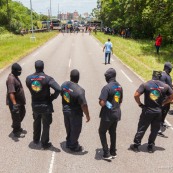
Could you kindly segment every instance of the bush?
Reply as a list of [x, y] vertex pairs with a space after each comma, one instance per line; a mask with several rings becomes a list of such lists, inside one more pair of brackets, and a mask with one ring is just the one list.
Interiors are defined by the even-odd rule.
[[0, 27], [0, 32], [1, 34], [6, 32], [6, 31], [5, 27]]

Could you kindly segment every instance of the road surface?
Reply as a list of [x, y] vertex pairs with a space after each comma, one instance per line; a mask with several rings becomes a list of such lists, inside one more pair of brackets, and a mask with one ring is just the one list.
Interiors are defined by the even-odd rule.
[[[135, 102], [133, 96], [135, 91], [142, 82], [138, 77], [113, 55], [110, 65], [104, 65], [104, 55], [102, 51], [102, 45], [93, 37], [86, 34], [78, 33], [80, 34], [60, 34], [35, 51], [31, 54], [23, 58], [19, 63], [24, 68], [20, 78], [23, 84], [27, 100], [26, 111], [26, 116], [22, 124], [23, 128], [27, 131], [26, 137], [22, 139], [13, 138], [11, 126], [11, 121], [9, 109], [5, 104], [6, 87], [5, 82], [7, 77], [10, 72], [10, 67], [0, 74], [0, 86], [1, 90], [0, 94], [1, 98], [0, 102], [1, 116], [0, 126], [1, 128], [0, 135], [1, 139], [0, 148], [0, 173], [108, 173], [136, 173], [169, 173], [173, 172], [173, 131], [170, 127], [165, 133], [169, 138], [164, 138], [158, 137], [156, 141], [156, 150], [154, 154], [149, 154], [146, 148], [149, 128], [143, 140], [140, 148], [141, 152], [137, 153], [128, 150], [129, 146], [132, 142], [135, 134], [140, 113], [140, 109]], [[26, 76], [34, 72], [34, 62], [39, 59], [45, 61], [45, 72], [51, 76], [61, 85], [64, 81], [69, 80], [69, 74], [72, 69], [78, 69], [81, 77], [79, 83], [85, 90], [90, 112], [91, 120], [88, 124], [84, 116], [83, 121], [83, 127], [79, 141], [85, 150], [83, 153], [71, 153], [65, 146], [65, 139], [66, 135], [64, 126], [61, 102], [61, 97], [54, 101], [54, 107], [55, 111], [53, 115], [53, 122], [50, 129], [50, 140], [54, 146], [49, 150], [42, 150], [40, 145], [36, 146], [32, 144], [33, 122], [31, 107], [31, 99], [30, 94], [25, 84]], [[117, 72], [117, 81], [123, 86], [124, 92], [124, 100], [122, 106], [122, 120], [119, 122], [117, 130], [117, 158], [109, 162], [102, 160], [102, 151], [98, 133], [99, 121], [99, 115], [100, 107], [98, 103], [98, 99], [101, 89], [106, 83], [104, 77], [104, 72], [111, 67], [115, 68]], [[168, 120], [172, 123], [172, 118], [169, 114]]]

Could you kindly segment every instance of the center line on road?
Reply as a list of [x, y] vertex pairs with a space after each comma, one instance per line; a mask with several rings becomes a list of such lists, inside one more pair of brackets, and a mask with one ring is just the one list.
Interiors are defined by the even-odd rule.
[[53, 166], [55, 158], [55, 152], [53, 152], [52, 155], [51, 161], [49, 169], [49, 173], [52, 173], [53, 171]]
[[69, 61], [69, 69], [71, 65], [71, 58]]
[[121, 70], [121, 71], [128, 80], [132, 83], [133, 82], [123, 70]]

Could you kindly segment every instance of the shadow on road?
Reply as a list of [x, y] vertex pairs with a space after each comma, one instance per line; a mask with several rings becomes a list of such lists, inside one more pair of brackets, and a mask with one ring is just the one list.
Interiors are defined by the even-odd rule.
[[[13, 140], [16, 142], [17, 142], [21, 141], [18, 139], [21, 137], [18, 137], [14, 136], [13, 132], [11, 132], [8, 136]], [[26, 130], [22, 130], [24, 131], [21, 133], [26, 134], [27, 134], [27, 131]]]
[[88, 153], [89, 152], [84, 150], [81, 152], [73, 152], [68, 148], [66, 148], [66, 141], [62, 142], [61, 141], [60, 145], [63, 151], [70, 154], [75, 155], [84, 155]]
[[[139, 151], [142, 152], [147, 152], [148, 154], [148, 148], [147, 150], [148, 143], [146, 143], [140, 146], [139, 147]], [[157, 151], [164, 151], [165, 149], [165, 148], [157, 146], [154, 146], [154, 152]], [[129, 147], [128, 150], [132, 151]]]
[[[103, 160], [102, 156], [103, 156], [103, 152], [102, 148], [97, 148], [96, 150], [95, 159], [98, 160]], [[112, 162], [112, 160], [104, 160], [104, 161], [108, 162]]]
[[[147, 148], [148, 144], [146, 143], [142, 145], [139, 147], [139, 150], [142, 152], [148, 152]], [[165, 149], [165, 148], [157, 146], [154, 146], [154, 151], [164, 151]]]
[[[36, 144], [34, 143], [32, 142], [34, 141], [30, 142], [31, 143], [27, 146], [31, 149], [38, 150], [44, 150], [41, 145], [41, 143]], [[55, 147], [53, 145], [49, 148], [45, 150], [47, 150], [57, 152], [61, 152], [61, 150], [60, 149]]]

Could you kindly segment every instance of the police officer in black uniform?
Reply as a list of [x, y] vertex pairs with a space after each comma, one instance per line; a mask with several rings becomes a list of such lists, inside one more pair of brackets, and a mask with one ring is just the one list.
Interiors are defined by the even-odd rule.
[[[137, 132], [134, 139], [134, 144], [130, 145], [130, 149], [131, 149], [136, 152], [140, 150], [137, 148], [141, 145], [141, 141], [149, 125], [151, 125], [151, 132], [149, 136], [148, 143], [148, 152], [150, 153], [154, 152], [154, 148], [153, 147], [155, 144], [155, 140], [157, 136], [157, 134], [160, 128], [160, 124], [162, 115], [162, 111], [163, 99], [164, 101], [166, 95], [168, 95], [167, 99], [167, 101], [169, 97], [173, 95], [173, 92], [169, 85], [162, 83], [164, 82], [159, 81], [161, 76], [161, 72], [155, 71], [153, 73], [152, 79], [147, 82], [140, 85], [140, 86], [135, 93], [134, 98], [138, 105], [142, 108], [142, 112], [139, 120]], [[140, 97], [143, 93], [144, 95], [144, 104], [141, 103], [140, 98]]]
[[[48, 148], [52, 145], [49, 141], [49, 133], [50, 125], [52, 122], [52, 116], [53, 108], [52, 101], [57, 98], [61, 90], [60, 86], [57, 83], [53, 78], [47, 75], [43, 72], [44, 66], [44, 65], [43, 61], [39, 60], [35, 62], [35, 66], [36, 72], [33, 74], [29, 75], [26, 79], [26, 84], [30, 91], [32, 98], [32, 106], [34, 122], [33, 124], [34, 128], [33, 137], [33, 143], [38, 144], [40, 140], [40, 135], [41, 137], [41, 141], [43, 149], [47, 149]], [[42, 136], [41, 135], [41, 120], [43, 125]], [[50, 92], [50, 88], [51, 88], [55, 91], [52, 95]]]
[[[100, 122], [99, 133], [101, 142], [103, 149], [104, 154], [103, 155], [103, 159], [108, 160], [109, 160], [116, 157], [116, 130], [118, 121], [121, 119], [121, 113], [120, 104], [122, 103], [123, 95], [123, 90], [121, 86], [116, 80], [116, 73], [115, 69], [111, 68], [109, 68], [104, 75], [105, 75], [105, 78], [108, 84], [104, 86], [101, 92], [101, 94], [99, 98], [99, 103], [102, 108], [101, 109], [100, 116], [101, 120]], [[109, 131], [110, 137], [110, 143], [111, 141], [110, 148], [110, 152], [109, 150], [106, 137], [106, 132]]]
[[87, 122], [91, 121], [90, 120], [90, 118], [87, 103], [85, 96], [85, 91], [82, 87], [78, 85], [79, 78], [79, 74], [80, 75], [78, 70], [75, 69], [71, 71], [70, 76], [70, 81], [67, 81], [63, 83], [61, 87], [62, 91], [61, 91], [63, 110], [64, 118], [64, 122], [66, 130], [67, 135], [66, 140], [66, 148], [69, 148], [71, 151], [76, 152], [81, 152], [83, 149], [83, 147], [79, 145], [78, 139], [81, 132], [82, 126], [82, 122], [83, 112], [86, 116]]
[[6, 101], [7, 99], [7, 104], [9, 107], [11, 114], [12, 119], [12, 123], [13, 133], [15, 137], [25, 137], [24, 133], [23, 135], [23, 130], [21, 127], [21, 123], [25, 116], [26, 111], [25, 109], [25, 105], [26, 101], [24, 92], [22, 84], [19, 78], [17, 77], [21, 75], [22, 70], [21, 66], [17, 63], [12, 64], [12, 68], [11, 73], [10, 73], [6, 82], [7, 90], [7, 96]]
[[[172, 70], [172, 64], [170, 62], [166, 62], [164, 65], [164, 67], [161, 78], [160, 77], [160, 81], [161, 81], [166, 84], [168, 84], [172, 89], [172, 79], [170, 75], [170, 74]], [[163, 137], [166, 136], [162, 133], [166, 130], [167, 124], [166, 126], [165, 119], [167, 114], [170, 109], [170, 103], [162, 107], [162, 117], [161, 122], [160, 129], [158, 133], [158, 135]]]

